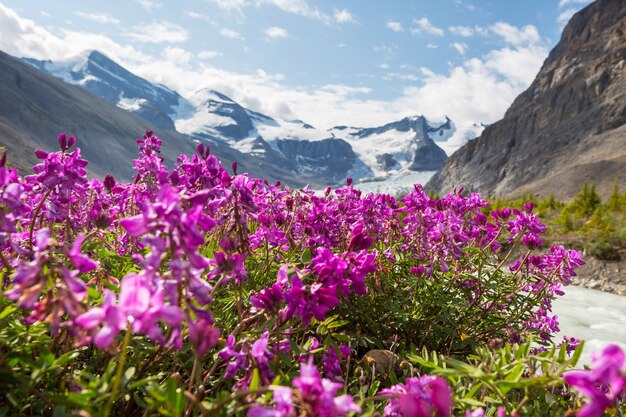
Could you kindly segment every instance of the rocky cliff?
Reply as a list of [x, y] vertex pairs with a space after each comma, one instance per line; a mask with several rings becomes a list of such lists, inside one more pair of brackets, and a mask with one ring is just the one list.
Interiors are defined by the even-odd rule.
[[601, 192], [608, 190], [615, 179], [626, 184], [626, 0], [598, 0], [574, 15], [565, 28], [559, 42], [549, 55], [531, 86], [514, 101], [502, 120], [486, 128], [479, 138], [468, 143], [451, 156], [441, 170], [432, 178], [427, 187], [441, 194], [460, 186], [489, 195], [514, 195], [529, 191], [542, 195], [552, 192], [562, 198], [570, 197], [578, 191], [582, 182], [595, 182]]

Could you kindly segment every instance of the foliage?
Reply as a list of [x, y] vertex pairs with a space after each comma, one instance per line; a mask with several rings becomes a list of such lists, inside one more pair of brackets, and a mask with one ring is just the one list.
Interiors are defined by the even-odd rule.
[[[88, 178], [73, 136], [59, 135], [60, 152], [35, 151], [41, 162], [24, 179], [0, 162], [0, 259], [4, 291], [0, 298], [0, 415], [154, 415], [341, 416], [352, 414], [397, 416], [446, 415], [485, 406], [487, 414], [510, 412], [531, 415], [541, 409], [562, 410], [575, 405], [559, 376], [577, 360], [566, 357], [579, 341], [568, 340], [556, 348], [552, 339], [559, 326], [551, 312], [552, 303], [582, 264], [579, 252], [554, 245], [546, 253], [539, 252], [546, 229], [529, 201], [521, 209], [493, 208], [476, 194], [464, 197], [456, 192], [442, 198], [429, 198], [417, 184], [413, 192], [399, 200], [387, 195], [363, 194], [351, 185], [321, 193], [291, 189], [238, 174], [234, 163], [230, 174], [203, 144], [192, 157], [181, 155], [172, 169], [165, 167], [159, 154], [162, 141], [148, 132], [138, 143], [140, 156], [133, 161], [136, 176], [131, 183], [119, 182], [109, 175], [102, 181]], [[554, 200], [545, 206], [555, 210], [559, 205]]]

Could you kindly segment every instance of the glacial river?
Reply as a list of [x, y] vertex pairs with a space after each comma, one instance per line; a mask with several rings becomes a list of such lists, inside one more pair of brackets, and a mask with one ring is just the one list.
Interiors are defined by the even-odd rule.
[[571, 286], [565, 288], [565, 295], [554, 303], [553, 313], [558, 315], [561, 332], [554, 341], [560, 340], [562, 335], [579, 338], [585, 340], [585, 346], [579, 367], [584, 363], [589, 363], [592, 352], [600, 350], [609, 343], [616, 343], [626, 350], [626, 297], [584, 288]]

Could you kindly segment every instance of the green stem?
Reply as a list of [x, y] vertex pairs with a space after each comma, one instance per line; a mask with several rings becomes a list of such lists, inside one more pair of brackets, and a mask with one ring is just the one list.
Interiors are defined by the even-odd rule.
[[107, 417], [109, 416], [119, 390], [121, 379], [123, 374], [127, 351], [131, 336], [131, 332], [130, 325], [127, 325], [126, 331], [123, 342], [121, 351], [121, 355], [118, 363], [115, 377], [112, 388], [111, 395], [108, 402], [103, 410], [102, 416]]

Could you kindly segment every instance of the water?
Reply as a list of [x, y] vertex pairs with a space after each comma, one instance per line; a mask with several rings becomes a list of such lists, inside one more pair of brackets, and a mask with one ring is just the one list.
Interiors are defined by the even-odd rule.
[[561, 331], [555, 340], [560, 340], [562, 335], [579, 338], [585, 340], [585, 347], [578, 367], [590, 363], [592, 352], [598, 352], [609, 343], [616, 343], [626, 351], [626, 297], [580, 287], [570, 286], [565, 288], [565, 295], [555, 302], [553, 312], [558, 315]]
[[393, 196], [404, 196], [413, 190], [414, 184], [426, 184], [428, 181], [435, 173], [434, 171], [419, 171], [421, 172], [404, 171], [383, 180], [355, 183], [355, 188], [359, 189], [365, 193], [370, 193], [368, 192], [389, 194]]

